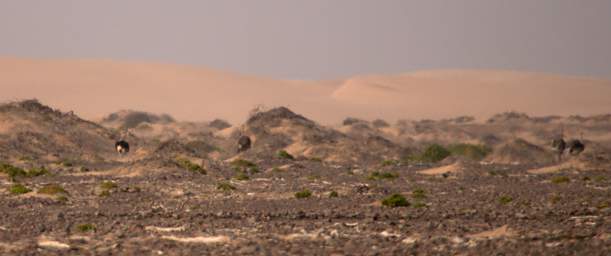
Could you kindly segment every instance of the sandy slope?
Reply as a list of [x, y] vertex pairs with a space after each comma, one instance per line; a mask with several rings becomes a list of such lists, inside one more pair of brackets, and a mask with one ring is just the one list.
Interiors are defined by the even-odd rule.
[[285, 105], [296, 111], [325, 123], [337, 123], [347, 116], [354, 116], [369, 119], [379, 117], [391, 120], [402, 118], [443, 118], [468, 114], [486, 118], [494, 113], [511, 110], [523, 111], [537, 115], [556, 114], [593, 114], [609, 112], [611, 108], [611, 81], [530, 73], [501, 71], [446, 70], [417, 72], [397, 75], [360, 76], [340, 81], [284, 81], [222, 72], [204, 68], [178, 65], [100, 60], [38, 60], [7, 58], [0, 58], [0, 101], [29, 98], [35, 97], [48, 104], [59, 107], [64, 110], [74, 110], [77, 114], [89, 118], [97, 118], [119, 109], [134, 109], [173, 114], [177, 119], [200, 120], [210, 120], [217, 117], [226, 118], [233, 122], [243, 122], [248, 110], [258, 104], [270, 106]]

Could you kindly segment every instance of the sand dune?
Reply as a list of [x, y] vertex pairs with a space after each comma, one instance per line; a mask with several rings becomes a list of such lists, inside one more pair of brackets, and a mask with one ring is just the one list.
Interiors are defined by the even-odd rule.
[[506, 71], [476, 70], [444, 70], [424, 71], [395, 75], [380, 75], [362, 76], [336, 81], [292, 81], [255, 77], [189, 66], [138, 62], [122, 62], [106, 60], [43, 60], [0, 58], [0, 101], [35, 98], [66, 111], [73, 110], [78, 114], [87, 118], [96, 119], [108, 113], [121, 109], [132, 109], [171, 114], [178, 119], [193, 120], [210, 120], [218, 117], [225, 118], [235, 123], [245, 121], [247, 111], [260, 103], [270, 107], [283, 105], [323, 123], [338, 123], [348, 115], [367, 119], [384, 118], [390, 121], [397, 119], [446, 118], [465, 114], [483, 118], [499, 112], [513, 110], [539, 115], [557, 114], [561, 115], [580, 114], [584, 115], [604, 113], [611, 111], [611, 81], [543, 74]]

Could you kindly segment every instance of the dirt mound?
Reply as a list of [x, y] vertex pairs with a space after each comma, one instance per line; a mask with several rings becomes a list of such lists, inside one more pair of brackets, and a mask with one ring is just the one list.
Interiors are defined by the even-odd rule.
[[554, 156], [553, 152], [546, 150], [523, 139], [518, 138], [505, 143], [503, 143], [494, 148], [492, 153], [486, 158], [487, 161], [500, 164], [520, 164], [549, 163], [554, 161]]
[[83, 159], [95, 161], [114, 156], [114, 144], [117, 134], [97, 124], [82, 119], [70, 112], [65, 113], [51, 108], [42, 104], [36, 100], [26, 100], [18, 102], [7, 103], [0, 106], [0, 151], [7, 160], [14, 159], [38, 159], [50, 156], [59, 159]]
[[167, 114], [155, 114], [146, 112], [129, 110], [123, 110], [111, 114], [101, 120], [100, 123], [105, 126], [120, 129], [128, 129], [135, 128], [142, 124], [166, 124], [175, 122], [174, 118]]
[[[362, 161], [379, 161], [384, 158], [397, 156], [401, 148], [382, 136], [371, 134], [346, 134], [328, 127], [322, 126], [284, 107], [280, 107], [263, 112], [259, 112], [251, 116], [242, 129], [242, 133], [250, 136], [253, 141], [253, 147], [250, 153], [263, 154], [275, 154], [279, 150], [285, 150], [295, 156], [302, 156], [308, 158], [315, 158], [333, 162]], [[236, 132], [234, 138], [241, 132]]]

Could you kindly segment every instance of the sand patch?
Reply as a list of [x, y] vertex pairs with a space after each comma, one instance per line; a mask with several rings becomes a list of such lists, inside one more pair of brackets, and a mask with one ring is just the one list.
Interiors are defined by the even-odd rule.
[[205, 244], [220, 243], [225, 243], [230, 241], [230, 238], [226, 236], [205, 236], [187, 237], [167, 236], [163, 236], [160, 238], [167, 240], [168, 240], [185, 243], [201, 243]]
[[158, 232], [180, 232], [185, 230], [185, 228], [184, 226], [176, 227], [161, 227], [151, 226], [147, 226], [146, 225], [145, 230], [149, 231]]
[[571, 160], [566, 162], [551, 166], [543, 167], [541, 168], [528, 170], [527, 172], [533, 174], [543, 174], [554, 173], [569, 169], [579, 170], [583, 170], [588, 169], [588, 168], [587, 164], [581, 161], [574, 159]]
[[507, 224], [496, 229], [479, 233], [468, 235], [467, 237], [474, 239], [495, 239], [504, 237], [513, 236], [515, 235], [515, 232], [509, 228]]
[[458, 163], [454, 163], [454, 164], [447, 165], [439, 167], [427, 169], [419, 171], [418, 172], [418, 173], [428, 175], [440, 175], [446, 173], [456, 173], [462, 171], [463, 167], [462, 164]]
[[42, 237], [38, 239], [37, 245], [40, 247], [50, 248], [55, 249], [59, 249], [63, 250], [70, 249], [70, 245]]

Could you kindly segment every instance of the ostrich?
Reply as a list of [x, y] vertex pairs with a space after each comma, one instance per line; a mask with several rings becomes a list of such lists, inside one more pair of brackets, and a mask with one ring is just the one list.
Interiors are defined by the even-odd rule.
[[559, 162], [562, 161], [562, 156], [564, 152], [566, 149], [566, 143], [564, 139], [564, 128], [565, 127], [561, 126], [560, 131], [560, 137], [558, 137], [552, 140], [552, 147], [558, 154], [558, 160]]
[[115, 143], [115, 147], [116, 151], [120, 154], [123, 155], [129, 152], [130, 148], [129, 143], [124, 140], [120, 140]]
[[552, 147], [558, 154], [558, 161], [562, 161], [562, 156], [564, 152], [566, 149], [566, 143], [562, 137], [555, 139], [552, 140]]
[[239, 138], [238, 143], [238, 147], [237, 152], [240, 153], [250, 149], [251, 145], [251, 139], [247, 136], [243, 135]]
[[568, 146], [570, 155], [578, 155], [585, 150], [585, 146], [581, 140], [574, 139], [574, 140], [569, 141]]

